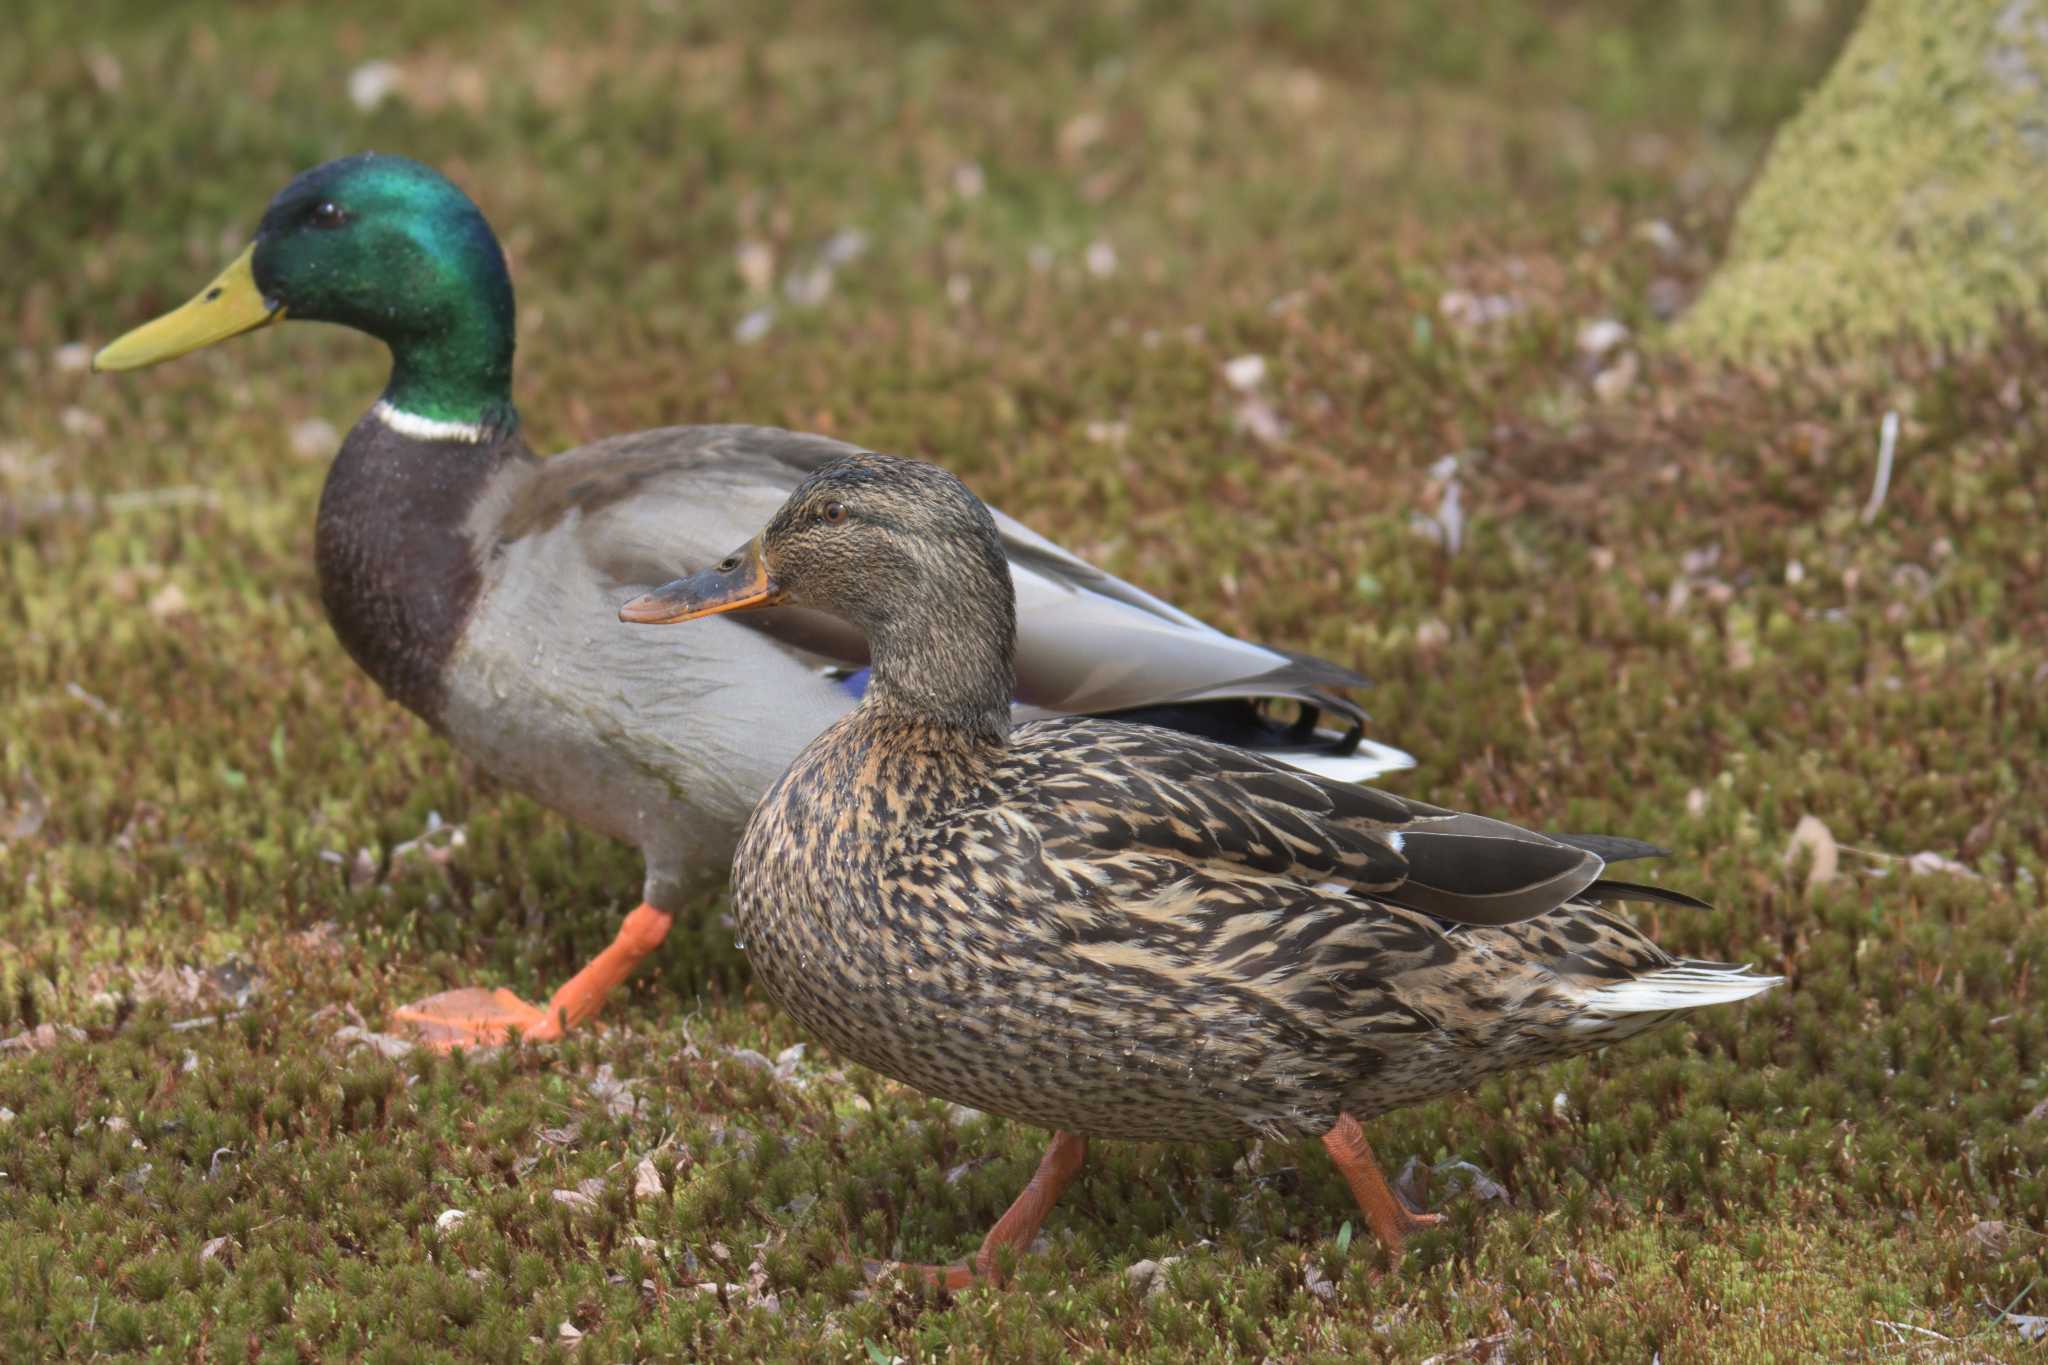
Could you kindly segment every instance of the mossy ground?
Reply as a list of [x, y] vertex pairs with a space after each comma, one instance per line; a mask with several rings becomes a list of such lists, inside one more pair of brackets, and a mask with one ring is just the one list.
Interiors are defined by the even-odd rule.
[[1696, 357], [1780, 358], [1820, 343], [1865, 350], [1903, 335], [1967, 344], [1981, 341], [2012, 313], [2038, 320], [2048, 289], [2048, 225], [2037, 208], [2048, 193], [2048, 7], [2037, 0], [1873, 0], [1834, 69], [1780, 136], [1733, 226], [1722, 270], [1672, 338]]
[[[712, 1359], [2004, 1359], [2040, 1352], [1986, 1306], [2039, 1310], [2048, 1287], [2048, 1028], [2043, 1015], [2048, 602], [2040, 347], [2017, 337], [1962, 361], [1897, 352], [1861, 369], [1755, 377], [1581, 354], [1580, 324], [1610, 316], [1641, 330], [1699, 286], [1768, 134], [1830, 61], [1852, 16], [1837, 3], [1595, 3], [955, 6], [643, 5], [480, 21], [474, 5], [164, 7], [108, 2], [24, 7], [0, 51], [0, 292], [13, 327], [0, 401], [0, 1033], [48, 1043], [0, 1057], [0, 1357]], [[1103, 1146], [1010, 1287], [949, 1298], [861, 1287], [844, 1253], [961, 1256], [1032, 1169], [1039, 1133], [949, 1111], [817, 1051], [767, 1068], [801, 1037], [755, 994], [712, 904], [683, 927], [592, 1035], [557, 1048], [476, 1058], [390, 1057], [336, 1035], [430, 989], [481, 979], [540, 994], [607, 938], [638, 889], [635, 857], [484, 781], [349, 665], [320, 618], [308, 547], [328, 439], [375, 394], [383, 357], [360, 337], [289, 325], [142, 376], [90, 377], [76, 356], [210, 279], [291, 172], [365, 146], [422, 156], [470, 186], [507, 238], [522, 299], [521, 407], [541, 449], [667, 421], [775, 421], [943, 459], [1006, 509], [1220, 624], [1366, 667], [1381, 731], [1422, 758], [1401, 789], [1553, 827], [1625, 831], [1676, 849], [1661, 877], [1720, 908], [1639, 913], [1671, 948], [1786, 972], [1789, 988], [1609, 1052], [1381, 1120], [1371, 1133], [1386, 1162], [1469, 1160], [1506, 1189], [1505, 1202], [1432, 1189], [1449, 1222], [1389, 1266], [1316, 1148]], [[1885, 412], [1903, 418], [1890, 497], [1868, 525], [1860, 517]], [[784, 291], [846, 229], [866, 240], [809, 307]], [[1832, 882], [1783, 855], [1806, 814], [1843, 845]], [[1458, 453], [1459, 552], [1417, 535], [1446, 499], [1432, 464]], [[399, 90], [371, 113], [350, 102], [349, 73], [378, 57], [397, 63]], [[1258, 353], [1267, 373], [1251, 397], [1224, 382], [1225, 362]], [[1126, 1267], [1180, 1256], [1148, 1296]], [[736, 341], [740, 320], [773, 303], [766, 337]], [[1959, 871], [1880, 859], [1930, 851]]]

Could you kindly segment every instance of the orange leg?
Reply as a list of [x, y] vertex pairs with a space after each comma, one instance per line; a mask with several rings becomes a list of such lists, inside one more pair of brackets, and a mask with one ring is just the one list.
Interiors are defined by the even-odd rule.
[[1021, 1252], [1028, 1249], [1055, 1203], [1079, 1174], [1086, 1159], [1087, 1138], [1058, 1131], [1027, 1185], [989, 1231], [971, 1264], [939, 1266], [868, 1262], [867, 1268], [871, 1277], [893, 1268], [909, 1271], [951, 1291], [993, 1279], [998, 1249], [1007, 1246]]
[[608, 995], [667, 937], [673, 916], [644, 903], [627, 916], [614, 940], [553, 995], [545, 1008], [534, 1007], [507, 989], [466, 988], [443, 992], [392, 1012], [394, 1019], [412, 1027], [427, 1046], [442, 1050], [506, 1043], [514, 1030], [526, 1041], [551, 1041], [595, 1015]]
[[1398, 1257], [1408, 1235], [1443, 1222], [1442, 1215], [1413, 1213], [1387, 1182], [1379, 1168], [1361, 1126], [1350, 1115], [1341, 1113], [1336, 1123], [1321, 1140], [1334, 1163], [1344, 1177], [1361, 1211], [1390, 1254]]

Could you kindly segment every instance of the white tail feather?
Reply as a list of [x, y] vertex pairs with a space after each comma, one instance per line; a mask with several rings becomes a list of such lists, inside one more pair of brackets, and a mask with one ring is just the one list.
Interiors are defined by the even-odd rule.
[[1682, 1011], [1749, 998], [1781, 984], [1783, 977], [1755, 975], [1747, 964], [1740, 968], [1689, 961], [1628, 981], [1603, 986], [1581, 998], [1580, 1006], [1589, 1023], [1609, 1015]]
[[1302, 771], [1331, 780], [1355, 783], [1367, 783], [1386, 774], [1414, 767], [1417, 763], [1412, 756], [1396, 748], [1367, 739], [1361, 740], [1356, 751], [1350, 754], [1268, 752], [1265, 756]]

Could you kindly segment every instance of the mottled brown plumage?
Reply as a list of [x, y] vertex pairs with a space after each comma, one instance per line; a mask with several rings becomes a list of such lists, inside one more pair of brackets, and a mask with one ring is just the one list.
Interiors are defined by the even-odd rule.
[[[1649, 851], [1627, 840], [1561, 839], [1292, 771], [1260, 756], [1159, 729], [1085, 717], [1010, 724], [1012, 617], [1008, 576], [990, 515], [954, 477], [920, 462], [860, 454], [812, 474], [745, 552], [628, 605], [627, 619], [660, 622], [780, 601], [834, 612], [870, 638], [875, 677], [864, 701], [811, 745], [757, 807], [735, 859], [735, 916], [758, 980], [794, 1017], [841, 1053], [927, 1092], [1084, 1139], [1325, 1138], [1381, 1234], [1394, 1243], [1418, 1222], [1386, 1193], [1353, 1120], [1466, 1088], [1492, 1072], [1582, 1052], [1639, 1032], [1690, 1006], [1745, 997], [1774, 983], [1730, 966], [1676, 960], [1598, 903], [1637, 890], [1600, 880], [1604, 857]], [[1063, 1138], [1000, 1240], [1014, 1241], [1077, 1168], [1079, 1147]]]

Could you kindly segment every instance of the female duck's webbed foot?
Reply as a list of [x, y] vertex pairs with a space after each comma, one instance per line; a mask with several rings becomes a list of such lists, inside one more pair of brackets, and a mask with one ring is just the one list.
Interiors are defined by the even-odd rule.
[[514, 1034], [526, 1041], [552, 1041], [593, 1016], [607, 997], [647, 955], [664, 942], [673, 916], [644, 903], [627, 916], [613, 942], [555, 993], [544, 1008], [534, 1006], [507, 989], [464, 988], [443, 992], [394, 1011], [393, 1019], [410, 1027], [425, 1045], [439, 1050], [492, 1046], [508, 1042]]
[[1086, 1159], [1087, 1138], [1058, 1131], [1027, 1186], [990, 1230], [971, 1264], [940, 1266], [870, 1261], [863, 1263], [869, 1279], [895, 1270], [954, 1292], [995, 1278], [997, 1252], [1006, 1245], [1020, 1254], [1030, 1247], [1047, 1215], [1065, 1190], [1079, 1174]]
[[1390, 1255], [1398, 1257], [1408, 1236], [1443, 1222], [1443, 1215], [1413, 1212], [1387, 1182], [1379, 1168], [1361, 1127], [1349, 1114], [1340, 1114], [1337, 1122], [1321, 1141], [1345, 1180], [1362, 1212]]

